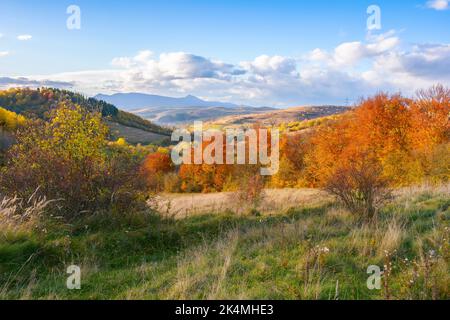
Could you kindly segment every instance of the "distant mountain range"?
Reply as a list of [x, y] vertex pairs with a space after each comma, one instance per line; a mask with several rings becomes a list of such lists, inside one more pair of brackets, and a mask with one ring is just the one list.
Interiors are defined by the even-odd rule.
[[267, 107], [258, 108], [230, 103], [213, 101], [206, 101], [191, 95], [184, 97], [178, 98], [138, 93], [119, 93], [111, 95], [98, 94], [94, 98], [114, 105], [121, 109], [130, 111], [144, 118], [161, 125], [174, 125], [187, 124], [197, 120], [206, 121], [229, 115], [239, 115], [269, 112], [275, 109]]
[[99, 94], [94, 97], [95, 99], [104, 101], [115, 105], [119, 108], [125, 110], [132, 110], [146, 108], [172, 108], [195, 107], [213, 107], [232, 108], [243, 107], [237, 104], [212, 101], [206, 101], [191, 95], [179, 98], [139, 93], [116, 93], [118, 94], [109, 95]]
[[229, 127], [251, 125], [257, 123], [268, 125], [280, 125], [280, 124], [319, 118], [345, 112], [349, 108], [336, 106], [320, 106], [298, 107], [283, 109], [278, 109], [267, 107], [254, 107], [214, 101], [206, 101], [191, 95], [182, 98], [178, 98], [138, 93], [117, 93], [119, 94], [108, 95], [98, 94], [95, 99], [106, 102], [133, 113], [156, 124], [164, 126], [179, 126], [192, 125], [194, 121], [203, 121], [211, 125], [219, 127]]

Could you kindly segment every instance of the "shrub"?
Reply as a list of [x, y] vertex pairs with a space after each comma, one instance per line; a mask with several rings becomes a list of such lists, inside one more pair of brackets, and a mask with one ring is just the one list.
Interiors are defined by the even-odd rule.
[[164, 176], [164, 191], [168, 193], [177, 193], [181, 192], [181, 184], [182, 182], [178, 174], [174, 173], [169, 173]]
[[352, 212], [363, 216], [370, 219], [374, 218], [378, 210], [383, 203], [390, 198], [390, 191], [388, 188], [388, 182], [382, 175], [382, 168], [377, 162], [366, 157], [364, 157], [358, 161], [354, 160], [350, 161], [346, 164], [339, 167], [334, 174], [330, 176], [325, 186], [325, 190], [334, 195]]
[[254, 216], [258, 210], [257, 210], [263, 200], [264, 196], [264, 181], [261, 175], [256, 174], [251, 176], [243, 178], [240, 184], [239, 190], [237, 192], [237, 199], [241, 207], [249, 211]]
[[49, 122], [36, 122], [27, 126], [17, 134], [17, 144], [12, 147], [8, 154], [7, 166], [0, 173], [1, 192], [8, 195], [28, 199], [38, 188], [40, 195], [53, 199], [61, 199], [60, 205], [62, 210], [62, 214], [67, 218], [71, 218], [85, 211], [94, 211], [121, 204], [132, 205], [137, 198], [142, 185], [139, 181], [139, 159], [125, 149], [118, 146], [109, 146], [106, 139], [108, 132], [107, 127], [102, 123], [100, 115], [87, 112], [76, 106], [62, 105], [51, 114]]
[[428, 177], [432, 182], [439, 183], [448, 183], [450, 180], [450, 163], [448, 159], [450, 159], [450, 143], [445, 143], [447, 144], [442, 144], [437, 146], [429, 157], [429, 166]]

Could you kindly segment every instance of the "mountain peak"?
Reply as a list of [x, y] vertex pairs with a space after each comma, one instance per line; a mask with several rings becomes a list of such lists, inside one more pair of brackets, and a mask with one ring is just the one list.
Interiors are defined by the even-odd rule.
[[184, 99], [188, 101], [193, 101], [204, 102], [206, 101], [202, 100], [199, 98], [193, 95], [187, 95]]
[[221, 102], [206, 101], [190, 94], [182, 98], [178, 98], [155, 95], [140, 93], [122, 93], [109, 95], [100, 94], [94, 97], [96, 98], [115, 105], [121, 109], [128, 110], [133, 110], [145, 108], [161, 108], [168, 109], [173, 108], [196, 107], [212, 107], [235, 108], [239, 107], [239, 105], [231, 103]]

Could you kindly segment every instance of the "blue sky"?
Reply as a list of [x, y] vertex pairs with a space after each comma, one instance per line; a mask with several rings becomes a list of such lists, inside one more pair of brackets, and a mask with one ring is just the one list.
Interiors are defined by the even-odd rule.
[[[135, 91], [178, 96], [193, 94], [209, 99], [220, 99], [258, 105], [283, 105], [334, 103], [383, 90], [392, 91], [408, 91], [437, 82], [448, 84], [450, 52], [450, 12], [447, 0], [385, 0], [371, 1], [355, 0], [289, 1], [239, 0], [103, 1], [99, 0], [71, 1], [1, 0], [0, 5], [0, 81], [1, 87], [53, 83], [86, 93]], [[381, 30], [367, 32], [367, 6], [377, 4], [381, 10]], [[67, 7], [73, 3], [81, 8], [81, 30], [66, 29]], [[25, 77], [28, 81], [13, 81], [18, 77]]]

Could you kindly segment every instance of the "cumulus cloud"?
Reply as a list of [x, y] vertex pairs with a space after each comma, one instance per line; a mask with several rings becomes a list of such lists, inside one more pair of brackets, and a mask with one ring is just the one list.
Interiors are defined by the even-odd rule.
[[419, 77], [423, 77], [434, 80], [450, 79], [450, 45], [417, 45], [409, 52], [405, 52], [393, 53], [387, 56], [382, 60], [378, 61], [378, 63], [382, 63], [384, 67], [396, 72], [404, 72]]
[[[331, 50], [319, 48], [299, 57], [261, 55], [250, 61], [244, 61], [233, 64], [185, 52], [171, 52], [155, 55], [150, 51], [144, 50], [131, 57], [119, 57], [112, 60], [112, 69], [74, 72], [40, 76], [27, 76], [27, 80], [33, 85], [44, 85], [51, 86], [50, 80], [61, 86], [69, 86], [86, 94], [126, 92], [141, 92], [174, 96], [192, 94], [212, 100], [220, 100], [253, 105], [284, 106], [303, 104], [344, 104], [347, 97], [352, 100], [381, 91], [401, 91], [406, 94], [412, 94], [415, 90], [433, 85], [438, 82], [450, 86], [450, 44], [420, 44], [413, 46], [403, 45], [395, 31], [382, 34], [368, 34], [365, 40], [341, 43]], [[26, 80], [16, 80], [17, 84], [26, 85]]]
[[231, 64], [227, 64], [220, 61], [211, 60], [204, 57], [183, 52], [163, 53], [156, 59], [151, 51], [142, 51], [133, 57], [124, 57], [116, 58], [112, 61], [113, 66], [124, 68], [129, 71], [129, 77], [137, 79], [152, 81], [167, 81], [181, 79], [213, 78], [220, 79], [226, 78], [230, 76], [242, 74], [244, 70], [240, 70]]
[[277, 74], [290, 74], [294, 75], [296, 72], [296, 61], [291, 58], [279, 56], [274, 56], [262, 55], [249, 62], [243, 62], [240, 64], [243, 69], [253, 73], [257, 75], [265, 76]]
[[26, 34], [22, 35], [17, 36], [17, 39], [20, 41], [28, 41], [32, 39], [32, 35]]
[[3, 57], [8, 56], [10, 53], [7, 51], [0, 51], [0, 58]]
[[330, 53], [318, 48], [309, 53], [309, 59], [318, 62], [322, 61], [326, 63], [330, 66], [338, 67], [349, 66], [359, 63], [362, 59], [371, 58], [381, 55], [394, 49], [399, 45], [400, 41], [393, 31], [379, 35], [368, 35], [366, 43], [360, 41], [346, 42], [339, 45]]
[[429, 8], [440, 11], [449, 9], [450, 7], [449, 3], [450, 1], [448, 0], [431, 0], [427, 2], [426, 6]]

